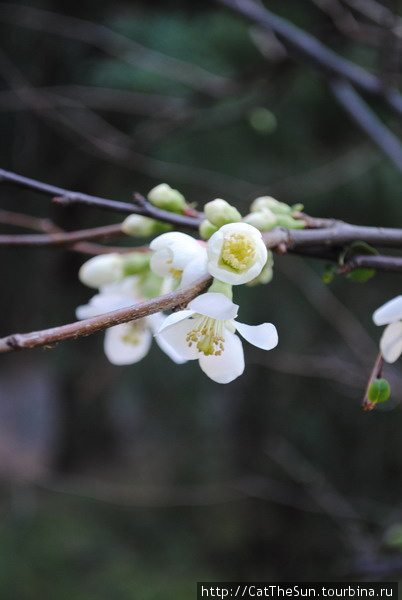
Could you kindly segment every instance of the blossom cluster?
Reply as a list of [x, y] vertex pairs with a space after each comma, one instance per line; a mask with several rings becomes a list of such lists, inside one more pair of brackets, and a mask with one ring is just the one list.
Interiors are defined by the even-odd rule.
[[[274, 324], [247, 325], [236, 320], [239, 306], [232, 301], [232, 287], [245, 284], [249, 286], [269, 283], [273, 276], [273, 257], [264, 244], [262, 233], [278, 226], [298, 229], [306, 226], [301, 204], [290, 206], [269, 196], [261, 196], [252, 202], [249, 213], [244, 218], [236, 208], [223, 199], [215, 199], [204, 206], [204, 217], [199, 228], [200, 239], [172, 230], [172, 225], [136, 214], [129, 215], [120, 226], [124, 234], [135, 237], [154, 237], [145, 250], [129, 252], [123, 251], [97, 255], [83, 264], [79, 272], [80, 281], [98, 291], [86, 305], [78, 307], [76, 314], [79, 319], [90, 318], [119, 308], [134, 307], [138, 303], [190, 285], [201, 277], [209, 275], [213, 280], [209, 290], [191, 301], [183, 309], [168, 315], [160, 313], [108, 328], [104, 339], [104, 350], [109, 361], [116, 365], [135, 364], [147, 355], [154, 337], [159, 347], [177, 364], [196, 359], [204, 373], [217, 383], [229, 383], [242, 374], [245, 367], [243, 347], [238, 335], [260, 349], [271, 350], [278, 344], [278, 335]], [[385, 362], [394, 363], [402, 353], [402, 295], [381, 306], [374, 314], [373, 319], [377, 325], [387, 325], [380, 341], [380, 349]], [[185, 214], [193, 209], [180, 192], [163, 183], [152, 189], [148, 195], [148, 201], [158, 208], [172, 213]]]
[[[116, 365], [136, 363], [147, 355], [154, 337], [159, 347], [177, 364], [197, 359], [203, 372], [217, 383], [229, 383], [242, 374], [245, 367], [243, 347], [239, 335], [254, 346], [266, 350], [272, 350], [278, 343], [278, 335], [274, 324], [247, 325], [236, 320], [239, 306], [232, 301], [232, 285], [267, 283], [272, 280], [273, 254], [266, 249], [261, 233], [277, 225], [292, 227], [304, 227], [304, 222], [297, 216], [302, 206], [291, 207], [270, 197], [263, 197], [253, 201], [250, 214], [243, 218], [237, 209], [222, 199], [213, 200], [204, 206], [205, 218], [200, 227], [200, 239], [172, 230], [171, 226], [140, 215], [129, 215], [122, 224], [122, 229], [126, 234], [137, 237], [151, 236], [160, 233], [150, 242], [148, 252], [116, 252], [95, 256], [83, 264], [79, 272], [80, 281], [98, 291], [86, 305], [78, 307], [76, 314], [79, 319], [85, 319], [117, 309], [132, 306], [148, 298], [156, 297], [190, 285], [201, 277], [208, 275], [213, 278], [210, 289], [189, 302], [183, 309], [168, 315], [160, 313], [109, 328], [105, 333], [104, 350], [109, 361]], [[156, 207], [182, 214], [187, 206], [184, 196], [166, 184], [161, 184], [149, 192], [148, 199]]]

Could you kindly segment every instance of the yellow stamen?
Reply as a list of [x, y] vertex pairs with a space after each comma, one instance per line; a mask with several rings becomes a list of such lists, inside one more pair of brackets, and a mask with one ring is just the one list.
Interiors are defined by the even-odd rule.
[[173, 267], [169, 269], [169, 271], [174, 279], [177, 279], [181, 278], [183, 272], [180, 270], [174, 269]]
[[207, 356], [213, 355], [219, 357], [224, 349], [224, 335], [225, 321], [203, 316], [195, 319], [197, 326], [187, 334], [186, 341], [190, 348], [194, 343], [199, 351], [200, 352]]
[[250, 237], [241, 233], [234, 233], [225, 238], [223, 243], [220, 260], [224, 265], [229, 267], [234, 270], [241, 272], [247, 270], [254, 259], [256, 254], [255, 245]]
[[145, 323], [145, 319], [139, 319], [139, 320], [128, 323], [128, 329], [121, 338], [123, 342], [134, 345], [138, 345], [141, 340], [141, 336], [145, 331], [147, 327]]

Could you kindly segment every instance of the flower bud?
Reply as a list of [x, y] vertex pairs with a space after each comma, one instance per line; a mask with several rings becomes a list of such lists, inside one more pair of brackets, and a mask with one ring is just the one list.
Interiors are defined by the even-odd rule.
[[124, 277], [122, 255], [115, 253], [109, 254], [102, 254], [94, 257], [85, 262], [81, 267], [79, 271], [79, 277], [80, 281], [89, 287], [93, 288], [97, 288], [120, 281]]
[[162, 183], [150, 190], [148, 194], [148, 199], [154, 206], [171, 212], [182, 213], [187, 204], [184, 197], [178, 190], [172, 189], [167, 183]]
[[264, 209], [270, 209], [273, 213], [278, 214], [289, 214], [292, 212], [292, 208], [288, 205], [284, 203], [277, 200], [270, 196], [262, 196], [264, 197], [259, 197], [254, 200], [250, 208], [251, 212], [256, 212], [260, 211]]
[[208, 220], [206, 219], [200, 224], [199, 229], [199, 233], [201, 237], [205, 240], [207, 240], [219, 229]]
[[136, 237], [149, 237], [155, 234], [163, 233], [163, 232], [172, 230], [172, 226], [141, 215], [133, 214], [127, 217], [123, 222], [121, 227], [122, 231], [128, 235]]
[[273, 212], [268, 208], [266, 208], [259, 211], [253, 212], [246, 216], [243, 220], [247, 223], [255, 227], [261, 231], [268, 231], [277, 225], [277, 218]]
[[122, 260], [124, 276], [125, 277], [138, 274], [143, 272], [149, 268], [150, 258], [150, 252], [133, 252], [122, 255]]
[[293, 218], [289, 215], [277, 215], [277, 225], [280, 226], [284, 227], [288, 229], [301, 229], [305, 228], [306, 224], [304, 220], [300, 219], [295, 219]]
[[226, 201], [222, 199], [216, 199], [209, 202], [204, 206], [204, 212], [207, 219], [214, 225], [218, 228], [222, 226], [233, 222], [237, 222], [241, 221], [241, 215], [237, 209], [231, 205]]

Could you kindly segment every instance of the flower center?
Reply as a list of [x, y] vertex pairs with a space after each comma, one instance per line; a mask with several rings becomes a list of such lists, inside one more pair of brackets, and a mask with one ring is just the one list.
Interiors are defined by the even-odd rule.
[[255, 245], [250, 237], [244, 234], [238, 233], [234, 233], [225, 238], [223, 243], [220, 260], [225, 265], [234, 270], [241, 272], [247, 270], [254, 259], [256, 254]]
[[176, 279], [180, 279], [182, 276], [183, 271], [181, 270], [176, 269], [172, 266], [169, 266], [173, 264], [173, 260], [172, 259], [168, 259], [166, 262], [168, 270], [168, 271], [173, 278]]
[[125, 332], [121, 337], [122, 341], [128, 344], [137, 345], [140, 343], [142, 335], [147, 328], [145, 321], [145, 319], [139, 319], [139, 320], [131, 322], [127, 324], [127, 328]]
[[197, 326], [187, 334], [186, 341], [190, 348], [194, 343], [199, 351], [200, 352], [207, 356], [213, 355], [217, 356], [221, 355], [224, 348], [224, 333], [225, 321], [204, 316], [200, 316], [197, 320]]

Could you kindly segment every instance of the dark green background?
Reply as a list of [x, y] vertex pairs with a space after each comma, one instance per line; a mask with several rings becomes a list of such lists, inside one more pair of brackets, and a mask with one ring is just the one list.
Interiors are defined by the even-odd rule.
[[[298, 581], [397, 578], [402, 561], [398, 545], [389, 546], [390, 528], [400, 520], [402, 425], [399, 365], [385, 372], [394, 388], [390, 402], [369, 414], [359, 408], [381, 333], [370, 321], [375, 308], [400, 292], [400, 276], [380, 274], [364, 285], [337, 278], [327, 287], [320, 280], [324, 264], [288, 256], [275, 258], [275, 278], [267, 287], [235, 289], [242, 321], [255, 324], [270, 320], [279, 328], [279, 348], [269, 354], [245, 345], [247, 372], [231, 385], [219, 386], [205, 377], [195, 363], [177, 367], [155, 347], [141, 364], [118, 368], [107, 363], [102, 350], [102, 334], [44, 349], [2, 356], [0, 364], [0, 596], [21, 600], [184, 599], [195, 597], [197, 581]], [[252, 40], [249, 24], [212, 2], [168, 2], [83, 2], [76, 8], [65, 2], [35, 2], [17, 15], [17, 3], [0, 5], [0, 82], [1, 167], [67, 188], [125, 201], [136, 191], [144, 192], [164, 180], [199, 205], [222, 196], [244, 211], [255, 196], [269, 193], [288, 203], [303, 202], [309, 214], [371, 225], [399, 226], [402, 212], [400, 177], [335, 103], [322, 76], [287, 57], [265, 59]], [[74, 309], [92, 295], [76, 278], [84, 256], [61, 249], [1, 249], [0, 334], [38, 329], [74, 320]], [[90, 35], [72, 39], [81, 26], [27, 11], [34, 6], [95, 22], [157, 51], [219, 75], [208, 87], [192, 69], [193, 87], [179, 82], [160, 67], [159, 74], [128, 64], [87, 42]], [[339, 52], [375, 71], [381, 64], [379, 52], [345, 40], [312, 1], [273, 1], [268, 7], [309, 30]], [[118, 222], [119, 216], [76, 206], [62, 209], [40, 195], [1, 185], [1, 208], [52, 218], [67, 230]], [[150, 114], [130, 101], [103, 108], [77, 103], [78, 87], [87, 86], [154, 94], [167, 106]], [[270, 110], [277, 125], [265, 133], [252, 127], [249, 112], [258, 107]], [[32, 107], [32, 93], [20, 90], [34, 85], [34, 105], [46, 93], [50, 106]], [[382, 118], [397, 132], [399, 124], [378, 106]], [[76, 105], [57, 104], [68, 95]], [[4, 92], [18, 88], [16, 97]], [[2, 232], [18, 231], [2, 225]]]

